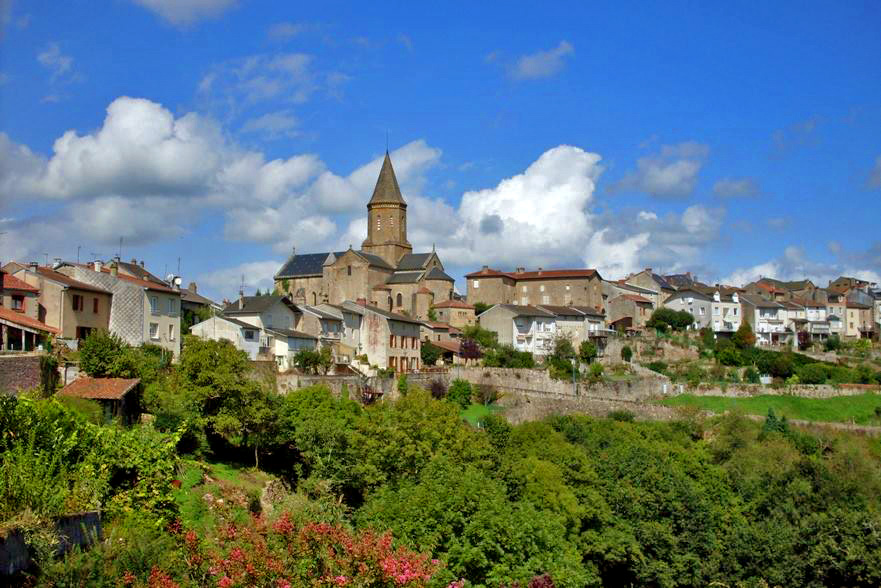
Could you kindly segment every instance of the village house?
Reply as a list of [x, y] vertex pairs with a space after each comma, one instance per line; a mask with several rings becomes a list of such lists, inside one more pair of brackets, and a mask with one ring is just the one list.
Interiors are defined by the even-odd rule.
[[462, 329], [468, 326], [473, 326], [476, 322], [475, 306], [460, 300], [451, 299], [436, 304], [432, 307], [435, 311], [437, 322], [446, 323], [458, 329]]
[[740, 328], [742, 316], [742, 310], [738, 291], [734, 289], [717, 287], [712, 294], [713, 298], [712, 307], [712, 327], [717, 336], [727, 337], [732, 335]]
[[145, 280], [120, 273], [118, 264], [112, 261], [108, 268], [100, 260], [89, 264], [80, 264], [69, 262], [56, 262], [54, 270], [75, 280], [111, 292], [112, 302], [110, 310], [109, 329], [131, 345], [155, 344], [171, 352], [176, 360], [180, 353], [180, 340], [181, 298], [179, 288], [173, 284], [160, 283], [153, 280]]
[[874, 334], [873, 306], [849, 300], [847, 300], [845, 309], [846, 315], [844, 322], [844, 337], [851, 339], [872, 338]]
[[636, 294], [619, 294], [607, 302], [609, 327], [620, 332], [640, 332], [644, 330], [646, 323], [651, 316], [654, 308], [651, 300]]
[[392, 370], [396, 372], [405, 372], [418, 370], [421, 363], [421, 349], [420, 330], [422, 323], [415, 319], [366, 304], [366, 301], [358, 302], [347, 301], [339, 305], [351, 315], [357, 315], [361, 318], [357, 330], [353, 332], [353, 337], [357, 338], [357, 355], [366, 355], [369, 365]]
[[[695, 318], [691, 328], [700, 329], [713, 326], [716, 331], [713, 321], [714, 296], [698, 289], [696, 286], [690, 286], [677, 291], [664, 302], [664, 307], [679, 312], [683, 311], [688, 312]], [[721, 301], [718, 307], [721, 313]], [[721, 315], [720, 317], [720, 328], [721, 326]]]
[[500, 345], [512, 345], [516, 350], [528, 352], [540, 356], [548, 355], [553, 349], [553, 342], [558, 333], [555, 314], [535, 306], [523, 305], [496, 304], [479, 315], [478, 319], [481, 327], [496, 333]]
[[276, 290], [289, 295], [294, 303], [316, 306], [323, 303], [333, 304], [362, 299], [380, 308], [420, 319], [427, 319], [430, 306], [452, 298], [455, 280], [447, 274], [436, 252], [414, 253], [407, 237], [407, 205], [402, 196], [388, 153], [386, 153], [373, 194], [367, 205], [368, 215], [368, 233], [359, 250], [350, 247], [345, 251], [299, 254], [294, 250], [274, 277]]
[[38, 319], [58, 330], [58, 337], [75, 350], [79, 341], [85, 339], [91, 331], [102, 329], [108, 331], [111, 311], [112, 293], [104, 288], [90, 285], [76, 280], [51, 268], [33, 263], [16, 272], [16, 276], [39, 290], [38, 305]]
[[0, 351], [30, 351], [45, 345], [48, 335], [58, 335], [58, 329], [43, 322], [39, 319], [39, 289], [32, 285], [0, 269]]
[[827, 317], [827, 308], [825, 303], [817, 301], [801, 299], [794, 299], [793, 302], [800, 304], [805, 308], [805, 322], [802, 326], [801, 330], [807, 333], [810, 341], [822, 341], [828, 338], [831, 333], [831, 328], [830, 323]]
[[585, 306], [597, 309], [603, 309], [602, 277], [595, 269], [556, 269], [531, 271], [527, 272], [524, 267], [519, 267], [513, 272], [504, 272], [484, 266], [481, 270], [466, 275], [467, 293], [468, 304], [514, 304], [522, 306], [542, 304], [565, 306]]
[[[217, 314], [193, 325], [190, 330], [191, 334], [202, 339], [215, 341], [226, 340], [230, 342], [238, 349], [245, 352], [252, 361], [257, 360], [262, 347], [268, 350], [269, 345], [263, 330], [259, 327], [228, 316]], [[310, 338], [314, 347], [316, 339]]]
[[58, 396], [80, 398], [98, 403], [102, 407], [104, 422], [118, 421], [122, 424], [129, 425], [137, 422], [140, 415], [140, 405], [138, 394], [140, 379], [80, 377], [67, 385], [58, 392]]
[[669, 297], [675, 293], [677, 289], [662, 276], [656, 273], [651, 268], [647, 268], [642, 271], [634, 274], [630, 274], [623, 282], [629, 285], [636, 286], [648, 291], [656, 293], [650, 296], [642, 295], [647, 298], [651, 299], [656, 309], [659, 308]]
[[778, 345], [786, 342], [788, 338], [786, 331], [784, 307], [780, 303], [750, 294], [741, 294], [739, 297], [741, 301], [743, 320], [749, 324], [755, 336], [757, 345]]

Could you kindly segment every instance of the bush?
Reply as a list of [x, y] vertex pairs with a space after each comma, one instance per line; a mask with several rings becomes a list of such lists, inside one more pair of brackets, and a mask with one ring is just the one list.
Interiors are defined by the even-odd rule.
[[498, 400], [499, 396], [498, 392], [495, 387], [487, 384], [478, 384], [476, 387], [475, 395], [478, 402], [485, 405], [494, 403]]
[[621, 359], [626, 362], [630, 362], [632, 358], [633, 354], [632, 350], [629, 345], [625, 345], [621, 350]]
[[824, 384], [827, 379], [827, 370], [821, 363], [813, 363], [802, 367], [797, 371], [800, 381], [805, 384], [814, 385]]
[[744, 381], [751, 384], [760, 384], [760, 375], [756, 369], [752, 366], [748, 366], [744, 372], [743, 377]]
[[578, 354], [580, 361], [587, 363], [591, 363], [598, 355], [598, 350], [595, 344], [590, 341], [582, 341], [579, 347]]
[[625, 410], [615, 410], [617, 411], [612, 411], [606, 416], [611, 420], [622, 422], [634, 422], [635, 416], [632, 412]]
[[447, 385], [441, 380], [437, 379], [430, 382], [429, 390], [433, 398], [440, 400], [446, 397], [447, 393]]
[[473, 393], [471, 384], [467, 381], [462, 379], [455, 379], [448, 388], [446, 400], [458, 404], [460, 407], [465, 408], [471, 404], [472, 394]]
[[838, 335], [838, 334], [829, 336], [824, 342], [824, 350], [828, 352], [837, 351], [841, 349], [842, 343]]
[[719, 363], [723, 365], [737, 367], [742, 365], [742, 358], [740, 353], [732, 344], [716, 351], [716, 358]]
[[647, 365], [648, 369], [649, 369], [658, 373], [664, 374], [668, 366], [665, 362], [661, 361], [652, 361]]
[[485, 350], [483, 364], [486, 367], [497, 367], [510, 368], [531, 369], [535, 367], [535, 362], [531, 353], [523, 351], [516, 351], [512, 345], [504, 345], [497, 348], [489, 348]]
[[600, 363], [592, 363], [590, 366], [590, 376], [593, 381], [598, 381], [602, 377], [604, 370], [604, 366]]
[[420, 352], [421, 356], [421, 364], [428, 367], [435, 366], [442, 353], [441, 349], [429, 341], [422, 341]]

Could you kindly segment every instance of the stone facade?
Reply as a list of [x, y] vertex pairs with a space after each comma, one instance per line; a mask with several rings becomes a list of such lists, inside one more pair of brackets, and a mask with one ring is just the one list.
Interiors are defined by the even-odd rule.
[[562, 269], [527, 271], [522, 267], [513, 272], [504, 272], [484, 267], [479, 271], [466, 275], [467, 285], [467, 299], [470, 304], [497, 304], [583, 306], [600, 309], [603, 303], [601, 283], [603, 278], [593, 269]]
[[475, 307], [469, 304], [456, 300], [449, 300], [435, 305], [434, 306], [436, 317], [438, 322], [447, 324], [451, 326], [459, 329], [476, 324]]
[[39, 388], [41, 384], [40, 356], [35, 354], [27, 355], [0, 355], [0, 393], [13, 394]]

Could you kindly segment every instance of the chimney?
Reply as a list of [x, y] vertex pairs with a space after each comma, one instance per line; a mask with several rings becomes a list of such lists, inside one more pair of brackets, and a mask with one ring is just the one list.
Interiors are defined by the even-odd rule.
[[115, 277], [118, 276], [118, 272], [119, 266], [118, 264], [115, 260], [114, 262], [110, 264], [110, 274]]
[[137, 266], [138, 262], [136, 258], [132, 258], [130, 263]]
[[524, 273], [525, 269], [525, 267], [517, 267], [516, 269], [516, 273], [520, 274]]
[[653, 270], [652, 269], [651, 267], [647, 267], [646, 269], [645, 267], [645, 272], [651, 274]]
[[103, 262], [100, 260], [95, 260], [93, 264], [93, 270], [100, 273], [102, 270], [103, 266]]
[[191, 292], [196, 293], [197, 293], [197, 284], [194, 282], [190, 282], [188, 288]]
[[34, 261], [30, 261], [32, 262], [29, 262], [29, 267], [34, 270], [36, 270], [39, 265], [38, 262]]
[[58, 257], [53, 258], [53, 264], [51, 268], [56, 269], [62, 265], [62, 258]]
[[543, 269], [542, 267], [539, 267], [537, 270], [538, 275], [542, 275]]
[[143, 259], [140, 262], [140, 267], [143, 268], [145, 267], [145, 263]]
[[365, 307], [367, 306], [367, 302], [365, 298], [358, 298], [356, 301], [357, 304]]
[[489, 268], [488, 265], [483, 265], [481, 271], [484, 272], [488, 271]]

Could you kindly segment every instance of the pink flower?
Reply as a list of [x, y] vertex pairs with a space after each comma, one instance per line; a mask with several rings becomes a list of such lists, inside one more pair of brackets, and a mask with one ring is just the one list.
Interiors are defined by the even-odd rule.
[[219, 580], [218, 584], [218, 588], [227, 588], [231, 587], [234, 583], [232, 579], [225, 575]]
[[340, 575], [334, 578], [336, 585], [340, 586], [344, 586], [348, 584], [348, 579], [345, 575]]

